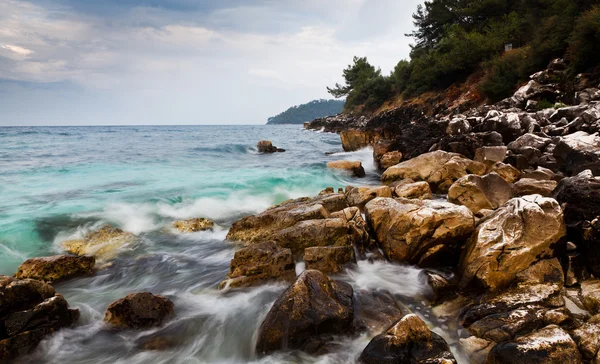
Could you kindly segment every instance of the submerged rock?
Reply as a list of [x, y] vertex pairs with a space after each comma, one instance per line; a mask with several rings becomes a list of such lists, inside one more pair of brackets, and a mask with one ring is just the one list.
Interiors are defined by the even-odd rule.
[[106, 225], [96, 231], [90, 232], [82, 239], [62, 241], [61, 245], [68, 252], [78, 255], [87, 255], [94, 256], [99, 259], [104, 260], [110, 259], [114, 257], [119, 249], [129, 244], [135, 240], [135, 236], [118, 228], [114, 228], [108, 225]]
[[112, 327], [118, 329], [142, 329], [161, 325], [166, 319], [174, 313], [174, 305], [169, 299], [159, 295], [154, 295], [148, 292], [143, 292], [139, 293], [133, 293], [110, 304], [105, 314], [104, 321]]
[[58, 255], [54, 256], [28, 259], [18, 267], [15, 277], [19, 279], [30, 278], [48, 282], [52, 282], [69, 278], [81, 275], [90, 275], [94, 273], [95, 258], [91, 256], [80, 256]]
[[389, 291], [381, 290], [361, 290], [355, 293], [354, 299], [355, 303], [354, 326], [355, 330], [359, 332], [366, 331], [371, 335], [375, 335], [388, 328], [394, 323], [403, 317], [402, 311], [393, 296]]
[[296, 349], [313, 353], [322, 351], [332, 335], [338, 335], [347, 334], [351, 332], [354, 315], [352, 287], [346, 283], [333, 280], [315, 270], [305, 270], [297, 279], [275, 302], [261, 325], [258, 333], [257, 352], [261, 354], [267, 354], [279, 350], [292, 350]]
[[463, 205], [469, 208], [475, 214], [484, 209], [489, 210], [494, 210], [501, 206], [509, 200], [514, 197], [514, 191], [510, 184], [496, 173], [492, 173], [482, 177], [475, 175], [467, 175], [457, 180], [450, 188], [448, 192], [448, 197], [449, 201]]
[[327, 163], [328, 168], [332, 169], [341, 170], [350, 173], [352, 176], [361, 178], [365, 176], [365, 171], [360, 161], [351, 161], [341, 160], [339, 161], [335, 161]]
[[486, 359], [486, 364], [529, 364], [533, 363], [548, 364], [577, 364], [582, 363], [582, 359], [576, 344], [566, 331], [555, 325], [550, 325], [538, 331], [528, 335], [520, 337], [514, 340], [498, 344], [491, 350]]
[[62, 295], [56, 293], [53, 287], [41, 281], [30, 279], [17, 279], [5, 276], [0, 276], [0, 361], [8, 361], [33, 350], [46, 336], [59, 329], [70, 326], [79, 318], [79, 311], [75, 309], [70, 309], [68, 304]]
[[258, 142], [257, 147], [258, 152], [262, 154], [270, 154], [278, 152], [285, 152], [285, 150], [277, 147], [273, 146], [271, 141], [270, 141], [263, 140]]
[[273, 281], [289, 282], [293, 282], [296, 276], [295, 271], [295, 265], [291, 250], [279, 247], [273, 242], [265, 242], [244, 248], [235, 252], [234, 257], [231, 261], [230, 266], [230, 270], [225, 280], [220, 283], [219, 287], [222, 288], [228, 287], [233, 288], [254, 286]]
[[456, 363], [448, 345], [443, 338], [428, 329], [427, 325], [419, 318], [413, 314], [409, 314], [397, 322], [385, 332], [373, 338], [361, 354], [359, 359], [359, 363], [372, 364], [419, 363], [444, 364], [449, 364]]
[[448, 266], [452, 266], [452, 257], [448, 253], [460, 246], [464, 240], [470, 236], [474, 228], [474, 217], [471, 211], [465, 207], [441, 201], [429, 201], [383, 198], [377, 198], [366, 205], [365, 210], [366, 218], [376, 235], [379, 245], [388, 259], [398, 262], [403, 262], [420, 265], [430, 258], [432, 254], [436, 254], [443, 258]]
[[425, 181], [429, 183], [433, 191], [437, 193], [442, 193], [447, 192], [451, 185], [460, 178], [468, 174], [474, 174], [481, 175], [485, 173], [486, 169], [485, 164], [468, 159], [459, 154], [442, 151], [436, 151], [421, 155], [417, 157], [401, 163], [387, 169], [382, 176], [383, 181], [388, 183], [406, 178], [410, 178], [416, 181]]
[[566, 231], [561, 208], [555, 200], [536, 195], [512, 199], [483, 221], [479, 225], [469, 240], [461, 258], [459, 270], [461, 276], [460, 288], [484, 288], [492, 291], [505, 287], [513, 281], [516, 274], [525, 270], [542, 258], [552, 256], [555, 244], [565, 235]]
[[183, 233], [188, 233], [202, 231], [211, 230], [214, 226], [214, 222], [208, 219], [204, 218], [194, 218], [186, 220], [178, 221], [173, 223], [173, 227]]

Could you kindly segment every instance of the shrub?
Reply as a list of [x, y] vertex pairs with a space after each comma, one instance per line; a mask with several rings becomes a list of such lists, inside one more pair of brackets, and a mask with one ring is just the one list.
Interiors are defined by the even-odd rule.
[[583, 71], [589, 68], [596, 66], [600, 63], [600, 5], [597, 5], [584, 13], [578, 20], [569, 41], [569, 47], [567, 53], [567, 58], [570, 63], [571, 71], [576, 72]]
[[530, 47], [523, 47], [507, 52], [503, 55], [495, 58], [490, 61], [485, 63], [484, 67], [487, 71], [485, 76], [480, 85], [480, 91], [493, 101], [498, 101], [511, 95], [514, 91], [519, 82], [525, 79], [531, 74], [535, 67], [532, 57], [532, 52]]

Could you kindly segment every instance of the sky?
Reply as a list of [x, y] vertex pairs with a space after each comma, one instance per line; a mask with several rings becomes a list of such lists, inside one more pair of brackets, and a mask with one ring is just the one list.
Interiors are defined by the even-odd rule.
[[266, 120], [291, 106], [322, 98], [331, 98], [325, 88], [342, 81], [342, 71], [352, 60], [353, 56], [365, 56], [386, 74], [401, 60], [409, 57], [411, 39], [404, 35], [412, 30], [412, 14], [422, 0], [54, 0], [0, 0], [0, 125], [110, 125], [265, 124]]

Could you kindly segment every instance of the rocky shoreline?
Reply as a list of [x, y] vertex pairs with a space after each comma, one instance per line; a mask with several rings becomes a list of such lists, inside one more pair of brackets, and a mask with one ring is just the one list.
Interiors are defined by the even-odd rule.
[[[217, 288], [224, 293], [277, 282], [288, 286], [269, 310], [256, 335], [255, 355], [262, 356], [278, 351], [297, 350], [320, 356], [337, 348], [336, 338], [366, 335], [372, 339], [355, 361], [365, 363], [457, 363], [451, 348], [458, 344], [472, 363], [600, 363], [600, 278], [600, 176], [600, 91], [582, 82], [574, 95], [547, 81], [565, 68], [558, 59], [509, 98], [495, 105], [484, 105], [465, 112], [429, 115], [415, 106], [404, 106], [371, 118], [343, 115], [316, 120], [304, 126], [309, 129], [340, 133], [343, 147], [348, 152], [371, 146], [374, 160], [381, 169], [381, 185], [325, 189], [318, 196], [288, 200], [259, 214], [247, 216], [231, 224], [226, 240], [238, 247], [227, 274]], [[29, 259], [21, 265], [14, 277], [0, 276], [0, 360], [12, 359], [32, 351], [48, 334], [77, 323], [78, 314], [53, 287], [52, 283], [94, 273], [111, 262], [123, 247], [136, 243], [135, 235], [107, 225], [78, 239], [61, 242], [67, 255]], [[429, 301], [437, 318], [456, 323], [458, 343], [447, 341], [414, 312], [399, 307], [393, 296], [385, 290], [357, 290], [335, 276], [360, 262], [381, 260], [420, 267], [434, 294]], [[104, 320], [108, 331], [133, 330], [159, 326], [177, 314], [175, 305], [167, 297], [137, 291], [108, 305]], [[173, 231], [188, 233], [213, 229], [215, 223], [202, 217], [173, 223]], [[348, 171], [357, 177], [364, 176], [364, 167], [351, 163], [334, 163], [328, 167]], [[283, 151], [264, 141], [263, 154]], [[536, 110], [550, 99], [556, 107]], [[148, 346], [161, 349], [161, 336]], [[297, 275], [297, 263], [303, 263], [306, 269]], [[560, 103], [573, 100], [572, 107]]]

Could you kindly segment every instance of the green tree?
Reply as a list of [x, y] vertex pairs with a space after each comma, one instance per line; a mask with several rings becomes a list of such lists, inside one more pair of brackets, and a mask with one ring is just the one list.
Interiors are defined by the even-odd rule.
[[361, 88], [369, 80], [380, 75], [381, 71], [373, 66], [368, 62], [366, 57], [355, 57], [353, 59], [353, 63], [343, 70], [343, 76], [345, 80], [345, 85], [336, 84], [333, 88], [327, 87], [328, 92], [335, 97], [338, 98], [350, 95], [354, 91]]

